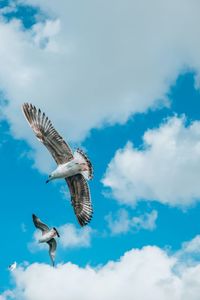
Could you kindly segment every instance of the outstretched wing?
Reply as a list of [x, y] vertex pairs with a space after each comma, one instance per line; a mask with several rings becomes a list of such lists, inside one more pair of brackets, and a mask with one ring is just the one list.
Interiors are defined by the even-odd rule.
[[51, 122], [45, 114], [46, 113], [42, 113], [40, 109], [36, 109], [36, 107], [31, 104], [27, 103], [26, 103], [22, 105], [22, 109], [27, 120], [29, 124], [35, 133], [37, 138], [45, 145], [52, 155], [55, 160], [57, 164], [62, 164], [67, 162], [73, 159], [73, 154], [70, 148], [67, 144], [54, 128]]
[[43, 233], [46, 232], [50, 231], [49, 230], [49, 227], [40, 220], [37, 216], [33, 214], [32, 216], [33, 222], [36, 228], [40, 229]]
[[17, 263], [15, 262], [12, 264], [8, 266], [10, 267], [8, 267], [10, 271], [12, 271], [16, 269], [17, 265]]
[[53, 267], [55, 264], [55, 259], [57, 244], [56, 240], [53, 238], [47, 242], [49, 245], [49, 253], [52, 263]]
[[73, 176], [66, 178], [65, 179], [68, 185], [71, 195], [71, 200], [74, 210], [75, 213], [79, 223], [82, 226], [87, 225], [90, 221], [92, 217], [93, 212], [89, 189], [87, 182], [83, 176], [84, 175], [78, 174]]

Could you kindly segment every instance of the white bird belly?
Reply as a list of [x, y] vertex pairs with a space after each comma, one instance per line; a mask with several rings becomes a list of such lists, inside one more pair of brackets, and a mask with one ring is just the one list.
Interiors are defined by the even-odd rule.
[[39, 240], [40, 243], [47, 242], [52, 239], [52, 238], [56, 236], [56, 231], [53, 229], [51, 229], [51, 230], [44, 234], [42, 236]]
[[58, 166], [58, 167], [54, 172], [57, 178], [64, 178], [72, 176], [77, 174], [81, 172], [82, 170], [81, 166], [78, 160], [76, 159], [66, 163]]

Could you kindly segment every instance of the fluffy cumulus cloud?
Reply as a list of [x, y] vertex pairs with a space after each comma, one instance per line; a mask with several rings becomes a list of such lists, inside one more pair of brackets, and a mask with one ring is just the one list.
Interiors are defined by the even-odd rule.
[[[132, 0], [118, 1], [95, 1], [91, 0], [74, 2], [61, 0], [56, 1], [18, 0], [17, 3], [38, 7], [38, 15], [34, 25], [25, 31], [20, 20], [12, 20], [8, 22], [2, 17], [0, 21], [0, 54], [1, 58], [0, 81], [0, 88], [8, 102], [7, 107], [1, 107], [4, 117], [10, 122], [12, 134], [17, 138], [24, 138], [36, 150], [33, 154], [38, 168], [43, 171], [47, 171], [50, 159], [34, 138], [24, 120], [20, 110], [21, 103], [25, 101], [31, 101], [47, 113], [63, 136], [73, 141], [79, 141], [85, 137], [91, 128], [103, 126], [104, 124], [123, 123], [135, 112], [144, 112], [150, 107], [154, 107], [161, 101], [165, 102], [167, 92], [181, 71], [188, 68], [195, 70], [198, 76], [200, 68], [200, 59], [199, 55], [200, 45], [200, 20], [199, 16], [200, 4], [197, 0], [141, 1]], [[11, 6], [10, 10], [18, 8]]]
[[156, 222], [158, 215], [157, 211], [153, 210], [149, 213], [145, 213], [141, 215], [132, 217], [131, 218], [127, 210], [123, 209], [120, 209], [117, 213], [113, 218], [113, 214], [111, 213], [105, 217], [106, 220], [108, 224], [108, 226], [112, 234], [115, 235], [123, 233], [126, 233], [131, 230], [136, 231], [143, 229], [148, 230], [154, 230], [156, 227]]
[[[13, 299], [22, 300], [56, 300], [54, 299], [65, 300], [67, 298], [75, 300], [81, 299], [86, 300], [94, 299], [101, 300], [119, 300], [123, 299], [158, 300], [198, 300], [200, 289], [200, 265], [197, 261], [194, 265], [187, 264], [183, 264], [178, 260], [176, 255], [169, 255], [166, 251], [154, 246], [148, 246], [141, 249], [133, 249], [122, 256], [119, 261], [109, 261], [106, 265], [95, 268], [88, 266], [82, 268], [70, 262], [53, 268], [48, 265], [36, 263], [24, 268], [20, 267], [15, 270], [12, 274], [15, 285], [13, 292]], [[181, 272], [176, 271], [178, 266], [181, 267]]]
[[103, 180], [104, 185], [112, 189], [112, 192], [115, 198], [122, 203], [133, 205], [140, 200], [153, 200], [173, 206], [180, 206], [185, 207], [192, 204], [200, 198], [200, 187], [199, 183], [200, 173], [200, 122], [194, 122], [186, 127], [184, 118], [173, 117], [156, 129], [148, 130], [143, 136], [144, 145], [143, 149], [136, 149], [133, 144], [129, 142], [123, 149], [118, 150], [110, 163]]

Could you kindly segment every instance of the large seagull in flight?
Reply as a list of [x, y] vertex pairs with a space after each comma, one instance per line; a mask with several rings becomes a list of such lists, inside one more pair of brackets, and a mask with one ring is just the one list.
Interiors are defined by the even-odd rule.
[[64, 178], [68, 185], [70, 191], [71, 197], [71, 202], [75, 213], [77, 218], [80, 225], [83, 226], [89, 223], [91, 219], [93, 211], [91, 201], [89, 188], [87, 182], [89, 180], [93, 177], [93, 172], [92, 165], [86, 155], [82, 150], [78, 149], [73, 153], [71, 149], [68, 145], [54, 128], [51, 122], [45, 114], [31, 104], [26, 103], [22, 105], [22, 109], [27, 120], [37, 137], [46, 147], [49, 151], [58, 165], [56, 169], [49, 175], [47, 182], [56, 179], [60, 178]]

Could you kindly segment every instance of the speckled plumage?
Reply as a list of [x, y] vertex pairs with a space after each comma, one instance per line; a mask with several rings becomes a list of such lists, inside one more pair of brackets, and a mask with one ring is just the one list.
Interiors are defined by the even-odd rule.
[[54, 128], [51, 122], [45, 114], [31, 104], [26, 103], [22, 105], [22, 109], [27, 120], [37, 137], [47, 148], [52, 155], [58, 165], [57, 169], [51, 173], [48, 181], [58, 178], [65, 178], [69, 188], [71, 195], [71, 202], [73, 206], [75, 214], [77, 218], [80, 225], [83, 226], [89, 223], [92, 217], [93, 211], [91, 200], [90, 193], [87, 181], [93, 177], [93, 170], [92, 165], [86, 155], [83, 151], [79, 149], [73, 154], [71, 149], [68, 145]]

